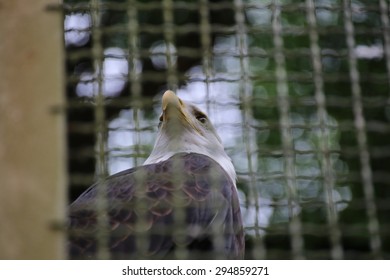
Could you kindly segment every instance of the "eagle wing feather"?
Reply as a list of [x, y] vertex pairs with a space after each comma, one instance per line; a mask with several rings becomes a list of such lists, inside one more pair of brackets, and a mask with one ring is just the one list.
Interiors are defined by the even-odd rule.
[[[141, 259], [152, 258], [159, 259], [176, 257], [175, 250], [180, 249], [189, 250], [188, 258], [198, 259], [205, 258], [237, 259], [243, 257], [244, 247], [244, 236], [236, 187], [222, 167], [208, 156], [192, 153], [180, 153], [162, 162], [142, 166], [124, 171], [107, 178], [103, 183], [108, 201], [109, 235], [109, 248], [112, 258], [134, 258]], [[97, 221], [97, 183], [80, 196], [69, 208], [70, 224], [69, 243], [70, 257], [79, 259], [97, 258], [97, 239], [96, 234], [99, 229]]]

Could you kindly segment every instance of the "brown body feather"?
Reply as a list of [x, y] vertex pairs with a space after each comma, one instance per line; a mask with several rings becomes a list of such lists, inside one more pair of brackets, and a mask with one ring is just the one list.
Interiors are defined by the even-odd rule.
[[[162, 162], [142, 166], [124, 171], [110, 177], [100, 184], [105, 186], [108, 203], [109, 236], [108, 234], [109, 251], [113, 259], [152, 259], [176, 258], [181, 257], [195, 259], [239, 259], [243, 257], [244, 251], [244, 236], [237, 192], [234, 183], [221, 166], [208, 156], [194, 153], [180, 153]], [[97, 258], [97, 239], [96, 234], [99, 230], [97, 224], [97, 185], [94, 185], [72, 203], [69, 210], [70, 220], [69, 249], [70, 257], [78, 259]], [[178, 254], [182, 249], [187, 250], [188, 254]]]

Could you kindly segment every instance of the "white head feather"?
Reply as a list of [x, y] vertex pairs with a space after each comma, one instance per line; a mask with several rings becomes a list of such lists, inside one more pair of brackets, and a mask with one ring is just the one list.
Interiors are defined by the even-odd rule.
[[162, 101], [162, 108], [163, 112], [160, 118], [159, 130], [154, 147], [150, 155], [143, 165], [161, 162], [166, 160], [178, 153], [196, 153], [206, 155], [214, 160], [224, 169], [235, 184], [236, 180], [236, 173], [231, 160], [225, 151], [221, 140], [205, 113], [194, 105], [188, 102], [184, 102], [180, 99], [171, 91], [166, 91], [163, 96]]

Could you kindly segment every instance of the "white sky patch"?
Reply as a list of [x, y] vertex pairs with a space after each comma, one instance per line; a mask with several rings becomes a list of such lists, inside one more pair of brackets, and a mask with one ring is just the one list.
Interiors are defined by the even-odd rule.
[[150, 49], [151, 56], [150, 57], [153, 64], [156, 68], [161, 69], [167, 69], [168, 67], [168, 52], [170, 55], [172, 65], [173, 64], [175, 64], [177, 60], [176, 49], [176, 47], [172, 44], [168, 44], [169, 47], [167, 49], [167, 44], [163, 41], [158, 41], [151, 46]]
[[[104, 57], [102, 75], [103, 82], [102, 83], [102, 92], [104, 96], [109, 97], [114, 97], [119, 95], [123, 89], [125, 85], [127, 79], [128, 71], [128, 62], [126, 58], [124, 50], [120, 48], [107, 48], [104, 52]], [[76, 88], [76, 92], [78, 96], [83, 97], [91, 97], [95, 96], [98, 92], [98, 82], [96, 81], [98, 77], [98, 71], [95, 71], [95, 73], [85, 72], [80, 75], [80, 81]], [[135, 67], [138, 68], [137, 72], [141, 72], [141, 63]]]
[[[108, 146], [109, 152], [109, 173], [114, 174], [123, 170], [131, 168], [142, 164], [146, 158], [145, 159], [130, 157], [131, 154], [139, 153], [137, 146], [149, 146], [154, 145], [156, 134], [156, 130], [152, 130], [156, 120], [150, 120], [144, 117], [144, 115], [140, 110], [137, 116], [137, 120], [134, 119], [134, 109], [129, 109], [127, 110], [122, 110], [117, 118], [112, 120], [109, 125]], [[142, 130], [142, 132], [136, 132], [137, 127], [142, 129], [150, 127], [150, 130]]]
[[355, 47], [355, 53], [358, 58], [363, 59], [381, 59], [384, 55], [383, 45], [374, 45], [370, 46], [364, 45], [359, 45]]
[[64, 32], [66, 46], [72, 45], [77, 46], [83, 46], [89, 41], [90, 37], [90, 33], [89, 29], [90, 29], [92, 23], [90, 15], [85, 13], [74, 13], [76, 14], [66, 15], [64, 22], [64, 26], [65, 34]]

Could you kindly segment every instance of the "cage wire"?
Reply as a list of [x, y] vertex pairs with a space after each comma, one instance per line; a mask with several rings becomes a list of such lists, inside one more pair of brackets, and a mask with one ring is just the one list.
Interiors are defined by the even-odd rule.
[[[74, 199], [95, 181], [103, 181], [107, 176], [142, 164], [152, 150], [161, 108], [161, 94], [167, 89], [174, 90], [180, 98], [194, 103], [208, 114], [224, 143], [226, 151], [232, 159], [238, 175], [237, 185], [246, 235], [245, 259], [387, 259], [390, 255], [390, 185], [389, 106], [390, 56], [389, 2], [385, 0], [234, 0], [164, 1], [140, 0], [66, 0], [63, 5], [67, 68], [68, 127], [70, 200]], [[98, 257], [104, 259], [112, 257], [108, 249], [107, 206], [102, 183], [99, 188]], [[187, 258], [189, 253], [183, 248], [172, 257]], [[220, 228], [213, 230], [217, 241]], [[179, 224], [174, 232], [181, 234]], [[149, 236], [140, 236], [140, 243]]]

